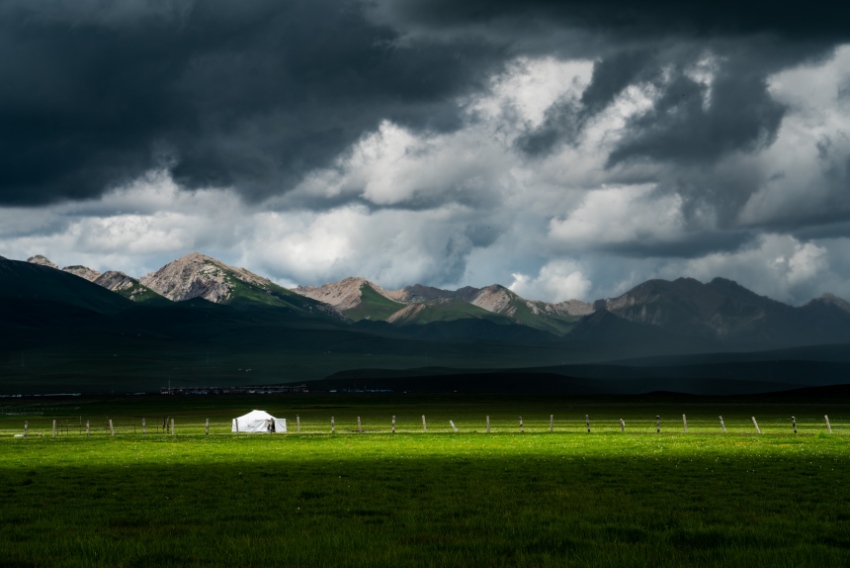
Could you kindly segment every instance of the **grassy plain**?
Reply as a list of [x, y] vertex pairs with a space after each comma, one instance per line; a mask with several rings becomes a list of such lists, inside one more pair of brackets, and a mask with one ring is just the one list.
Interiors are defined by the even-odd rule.
[[[128, 397], [92, 400], [23, 399], [0, 403], [10, 416], [0, 417], [0, 566], [840, 566], [850, 564], [850, 406], [840, 401], [703, 400], [690, 398], [586, 399], [527, 397], [442, 397], [294, 395], [275, 397]], [[230, 418], [256, 407], [288, 419], [290, 434], [269, 436], [230, 434]], [[167, 417], [175, 418], [176, 436], [166, 435], [156, 428]], [[29, 424], [29, 438], [16, 438], [25, 419]], [[92, 437], [80, 436], [86, 420], [92, 421]], [[834, 433], [827, 435], [823, 415], [829, 414]], [[791, 433], [790, 415], [797, 417], [799, 435]], [[655, 415], [662, 416], [662, 434], [655, 434]], [[397, 435], [390, 434], [391, 415], [397, 415]], [[764, 434], [757, 435], [750, 418], [755, 415]], [[141, 437], [141, 417], [147, 417], [148, 435]], [[718, 416], [723, 415], [729, 433], [721, 434]], [[421, 414], [428, 419], [428, 434], [422, 434]], [[337, 434], [330, 435], [330, 415], [335, 417]], [[204, 435], [204, 419], [211, 418], [210, 436]], [[590, 414], [592, 433], [587, 435], [584, 416]], [[486, 415], [491, 416], [491, 434], [484, 433]], [[555, 414], [555, 432], [549, 433], [549, 415]], [[63, 431], [52, 438], [53, 418]], [[688, 416], [688, 435], [683, 432], [682, 413]], [[117, 435], [109, 436], [108, 419], [112, 419]], [[302, 434], [296, 434], [296, 415], [300, 418]], [[366, 432], [357, 433], [358, 415]]]

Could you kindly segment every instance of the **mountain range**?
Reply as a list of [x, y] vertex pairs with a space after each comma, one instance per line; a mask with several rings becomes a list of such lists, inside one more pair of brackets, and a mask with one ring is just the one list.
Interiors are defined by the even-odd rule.
[[[717, 278], [705, 283], [690, 278], [646, 281], [616, 298], [550, 303], [525, 299], [502, 285], [446, 290], [417, 284], [389, 291], [363, 278], [351, 277], [335, 283], [287, 289], [262, 276], [197, 253], [190, 253], [139, 279], [114, 270], [101, 273], [80, 265], [61, 268], [41, 255], [24, 262], [0, 258], [0, 334], [5, 346], [0, 352], [0, 370], [7, 386], [26, 384], [35, 370], [26, 357], [38, 353], [46, 383], [69, 373], [61, 365], [88, 353], [81, 369], [91, 371], [99, 385], [131, 376], [154, 375], [142, 382], [147, 386], [167, 375], [189, 383], [247, 381], [237, 370], [252, 368], [261, 383], [317, 378], [361, 369], [451, 368], [456, 369], [521, 369], [608, 362], [638, 357], [672, 356], [785, 349], [850, 342], [850, 303], [828, 293], [797, 308], [759, 295], [730, 280]], [[103, 362], [104, 351], [116, 351], [108, 364]], [[119, 361], [119, 350], [134, 362]]]
[[[622, 320], [674, 335], [722, 343], [739, 342], [777, 346], [824, 343], [850, 340], [850, 303], [831, 294], [826, 294], [800, 307], [793, 307], [757, 294], [730, 280], [717, 277], [706, 284], [691, 278], [646, 281], [618, 297], [588, 303], [576, 300], [552, 303], [524, 299], [506, 287], [496, 284], [481, 288], [465, 287], [452, 291], [416, 284], [397, 290], [386, 290], [365, 278], [353, 277], [316, 287], [302, 286], [289, 290], [245, 269], [230, 266], [213, 258], [192, 252], [138, 279], [116, 271], [101, 273], [83, 266], [68, 266], [61, 270], [103, 287], [135, 302], [160, 304], [200, 298], [214, 303], [247, 307], [262, 306], [286, 308], [303, 315], [334, 317], [351, 322], [383, 322], [398, 327], [464, 320], [477, 320], [504, 325], [512, 324], [532, 328], [557, 336], [572, 335], [576, 337], [603, 339], [606, 333], [623, 330]], [[29, 258], [27, 262], [59, 270], [59, 266], [40, 255]]]

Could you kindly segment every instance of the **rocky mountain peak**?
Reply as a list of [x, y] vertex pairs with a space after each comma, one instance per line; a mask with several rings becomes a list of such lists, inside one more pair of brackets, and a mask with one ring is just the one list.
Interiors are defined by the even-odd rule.
[[100, 275], [101, 277], [101, 273], [97, 271], [81, 265], [73, 265], [62, 268], [63, 272], [68, 272], [91, 282], [95, 282]]
[[242, 268], [231, 267], [220, 261], [196, 252], [192, 252], [166, 265], [154, 273], [146, 275], [139, 280], [143, 285], [173, 301], [181, 301], [199, 297], [219, 304], [229, 299], [234, 286], [233, 279], [256, 285], [265, 290], [272, 284], [270, 280], [261, 277]]
[[149, 300], [151, 297], [156, 298], [159, 296], [149, 288], [145, 286], [138, 280], [119, 271], [107, 271], [94, 280], [94, 283], [119, 294], [133, 301]]
[[120, 271], [107, 271], [95, 280], [95, 283], [110, 290], [114, 291], [127, 288], [135, 284], [139, 284], [139, 280], [131, 277]]
[[565, 314], [570, 316], [579, 317], [591, 314], [595, 311], [593, 303], [588, 303], [573, 299], [554, 304], [544, 304], [544, 311], [551, 311], [555, 313]]
[[381, 287], [361, 277], [348, 277], [338, 282], [330, 283], [318, 287], [308, 286], [300, 286], [292, 290], [301, 295], [330, 305], [340, 311], [351, 309], [360, 305], [362, 301], [362, 290], [364, 286], [368, 286], [378, 293], [386, 297], [390, 297]]
[[457, 292], [454, 292], [420, 284], [416, 284], [411, 286], [407, 286], [399, 290], [389, 291], [385, 291], [386, 296], [396, 301], [404, 303], [416, 303], [431, 302], [439, 300], [453, 299], [457, 297]]
[[503, 314], [511, 317], [515, 311], [516, 307], [512, 305], [514, 299], [519, 297], [503, 286], [497, 284], [493, 284], [479, 290], [472, 299], [471, 303], [489, 312]]
[[43, 266], [45, 266], [59, 270], [59, 266], [51, 261], [43, 255], [35, 255], [27, 259], [27, 262]]
[[339, 283], [346, 286], [350, 286], [368, 284], [374, 288], [381, 288], [378, 285], [371, 282], [363, 277], [351, 276], [353, 277], [348, 277], [340, 281]]
[[367, 317], [376, 317], [392, 323], [398, 323], [414, 321], [435, 309], [444, 316], [454, 309], [458, 309], [457, 314], [465, 313], [462, 309], [448, 307], [455, 302], [459, 304], [467, 303], [484, 311], [510, 318], [519, 323], [535, 325], [543, 329], [563, 330], [568, 328], [573, 320], [593, 312], [593, 305], [575, 300], [555, 304], [525, 300], [509, 289], [499, 284], [494, 284], [481, 288], [467, 286], [453, 291], [420, 284], [411, 285], [398, 290], [385, 290], [364, 278], [350, 277], [340, 281], [317, 287], [303, 285], [293, 290], [299, 294], [328, 304], [343, 312], [361, 308], [367, 300], [362, 296], [366, 286], [381, 296], [402, 305], [394, 312], [386, 312], [392, 308], [385, 304], [370, 302], [372, 313]]

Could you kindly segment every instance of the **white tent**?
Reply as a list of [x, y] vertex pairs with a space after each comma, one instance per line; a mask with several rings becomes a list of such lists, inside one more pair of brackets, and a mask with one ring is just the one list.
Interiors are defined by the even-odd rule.
[[264, 411], [260, 410], [254, 410], [245, 415], [232, 420], [232, 432], [259, 433], [286, 433], [286, 419], [276, 418]]

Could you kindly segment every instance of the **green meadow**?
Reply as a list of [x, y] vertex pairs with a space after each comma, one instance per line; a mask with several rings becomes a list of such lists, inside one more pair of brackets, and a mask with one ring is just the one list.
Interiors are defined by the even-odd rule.
[[[839, 401], [728, 399], [703, 400], [684, 397], [573, 399], [553, 397], [405, 397], [401, 395], [292, 395], [252, 397], [128, 397], [96, 399], [3, 399], [0, 408], [0, 567], [126, 566], [841, 566], [850, 564], [850, 406]], [[288, 420], [288, 434], [238, 435], [230, 433], [230, 419], [257, 407]], [[163, 421], [175, 419], [175, 435], [161, 431]], [[797, 418], [798, 435], [791, 430], [791, 415]], [[28, 421], [28, 438], [16, 437]], [[824, 414], [830, 417], [832, 433], [827, 433]], [[392, 415], [396, 416], [397, 434], [391, 434]], [[751, 417], [755, 415], [762, 433], [756, 433]], [[656, 434], [656, 415], [661, 417], [661, 434]], [[725, 417], [726, 435], [720, 429], [719, 416]]]

